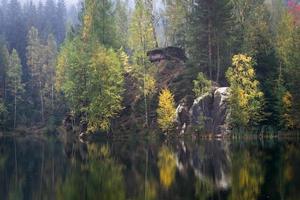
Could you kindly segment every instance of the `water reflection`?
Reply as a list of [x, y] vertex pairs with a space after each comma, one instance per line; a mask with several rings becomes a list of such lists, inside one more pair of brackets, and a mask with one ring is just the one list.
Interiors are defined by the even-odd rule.
[[160, 182], [165, 188], [169, 188], [174, 181], [175, 177], [176, 169], [176, 157], [174, 153], [175, 152], [170, 151], [172, 150], [165, 145], [161, 147], [158, 154], [158, 163], [160, 178]]
[[76, 140], [49, 138], [18, 137], [14, 138], [0, 138], [0, 199], [60, 199], [64, 200], [105, 199], [133, 199], [173, 199], [228, 199], [232, 200], [279, 199], [300, 199], [299, 189], [300, 185], [300, 150], [299, 143], [294, 141], [242, 141], [238, 142], [222, 141], [156, 140], [146, 140], [139, 138], [135, 138], [128, 140], [113, 140], [102, 141], [86, 144], [80, 143]]
[[105, 199], [110, 200], [121, 199], [119, 200], [125, 199], [125, 195], [124, 180], [122, 172], [122, 165], [118, 164], [111, 156], [109, 147], [106, 145], [100, 145], [92, 144], [87, 146], [88, 152], [88, 158], [83, 162], [78, 162], [72, 163], [70, 167], [70, 171], [68, 172], [64, 181], [57, 185], [57, 199], [66, 200], [70, 200], [95, 199]]
[[247, 200], [253, 200], [258, 199], [261, 192], [261, 187], [264, 181], [264, 170], [262, 164], [258, 158], [254, 156], [250, 156], [250, 152], [246, 150], [242, 150], [239, 152], [233, 154], [233, 161], [234, 159], [232, 170], [232, 191], [230, 197], [230, 199], [234, 200], [238, 200], [242, 199]]

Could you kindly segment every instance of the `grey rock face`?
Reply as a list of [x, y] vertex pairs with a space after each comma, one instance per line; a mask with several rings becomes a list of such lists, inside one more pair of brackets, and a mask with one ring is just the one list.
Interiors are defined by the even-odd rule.
[[187, 106], [185, 102], [180, 103], [177, 109], [177, 119], [178, 127], [180, 130], [181, 134], [185, 132], [187, 128], [191, 129], [195, 128], [196, 129], [200, 129], [204, 133], [212, 133], [216, 135], [223, 135], [229, 133], [229, 127], [228, 123], [229, 119], [228, 105], [229, 89], [228, 87], [218, 87], [220, 88], [215, 88], [209, 93], [207, 93], [195, 99], [191, 107]]

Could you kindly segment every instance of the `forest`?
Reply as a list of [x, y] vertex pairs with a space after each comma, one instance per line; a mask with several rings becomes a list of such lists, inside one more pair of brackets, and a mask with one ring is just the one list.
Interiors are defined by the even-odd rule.
[[[42, 128], [49, 132], [55, 132], [61, 125], [78, 133], [113, 133], [118, 134], [148, 130], [160, 130], [166, 133], [177, 132], [178, 104], [203, 97], [215, 88], [228, 87], [227, 112], [226, 122], [230, 130], [234, 130], [253, 133], [269, 133], [297, 131], [300, 127], [300, 2], [295, 0], [137, 0], [133, 2], [126, 0], [85, 0], [81, 3], [76, 22], [69, 22], [65, 0], [21, 3], [17, 0], [1, 0], [0, 5], [0, 131], [7, 131]], [[190, 130], [194, 132], [209, 132], [202, 128], [212, 120], [201, 114]], [[158, 54], [165, 54], [168, 56], [153, 59]], [[168, 54], [176, 54], [174, 58]]]

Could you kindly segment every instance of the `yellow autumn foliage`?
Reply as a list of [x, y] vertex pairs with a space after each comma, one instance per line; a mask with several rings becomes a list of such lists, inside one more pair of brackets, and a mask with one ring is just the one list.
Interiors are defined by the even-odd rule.
[[176, 158], [174, 154], [168, 147], [164, 146], [159, 150], [158, 159], [158, 164], [160, 177], [160, 181], [163, 186], [167, 189], [171, 186], [174, 181], [175, 177], [176, 167]]
[[230, 197], [231, 200], [256, 200], [260, 193], [261, 187], [264, 181], [264, 174], [262, 166], [258, 159], [256, 159], [250, 155], [250, 152], [243, 152], [242, 154], [238, 155], [237, 155], [239, 160], [236, 159], [234, 162], [233, 170], [232, 191]]
[[145, 92], [146, 97], [147, 96], [155, 93], [156, 87], [156, 81], [154, 77], [148, 74], [146, 74], [145, 77], [145, 84], [144, 82], [145, 86], [144, 88]]
[[295, 124], [294, 120], [292, 114], [291, 116], [292, 106], [293, 98], [290, 92], [288, 91], [283, 95], [282, 99], [283, 107], [284, 111], [283, 116], [282, 116], [285, 122], [286, 129], [287, 128], [293, 128]]
[[157, 110], [158, 118], [158, 124], [160, 128], [164, 131], [168, 131], [171, 127], [172, 128], [176, 115], [176, 109], [173, 95], [169, 89], [163, 89], [160, 94], [159, 99], [159, 105]]
[[254, 63], [253, 59], [249, 56], [243, 54], [233, 55], [232, 62], [232, 67], [230, 67], [226, 73], [226, 76], [229, 83], [231, 92], [229, 100], [230, 111], [231, 115], [231, 125], [237, 128], [246, 127], [250, 125], [254, 125], [261, 121], [264, 116], [262, 112], [264, 103], [263, 94], [259, 88], [259, 83], [256, 79], [255, 71], [253, 67]]

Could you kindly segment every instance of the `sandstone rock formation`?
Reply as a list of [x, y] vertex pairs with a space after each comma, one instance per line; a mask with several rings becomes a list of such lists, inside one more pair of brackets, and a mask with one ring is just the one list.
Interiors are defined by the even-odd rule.
[[177, 118], [178, 128], [182, 134], [188, 129], [193, 131], [195, 130], [199, 130], [204, 133], [208, 134], [223, 135], [229, 133], [229, 123], [228, 125], [229, 117], [228, 107], [229, 87], [217, 87], [212, 89], [212, 91], [201, 96], [195, 99], [192, 105], [188, 105], [186, 101], [181, 102], [177, 108]]

